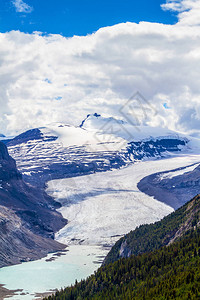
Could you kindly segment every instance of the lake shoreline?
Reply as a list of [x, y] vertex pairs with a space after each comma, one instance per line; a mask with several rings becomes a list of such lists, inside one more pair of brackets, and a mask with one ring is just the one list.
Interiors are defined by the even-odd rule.
[[13, 296], [18, 292], [23, 290], [10, 290], [4, 287], [6, 285], [0, 284], [0, 300], [4, 300], [6, 298], [4, 297], [9, 297]]

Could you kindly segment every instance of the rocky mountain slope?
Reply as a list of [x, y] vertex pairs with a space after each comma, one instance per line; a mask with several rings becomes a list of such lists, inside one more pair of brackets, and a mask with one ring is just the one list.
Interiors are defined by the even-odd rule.
[[64, 245], [58, 243], [53, 240], [54, 233], [64, 226], [66, 224], [66, 220], [54, 209], [60, 206], [41, 189], [37, 189], [27, 184], [22, 180], [22, 176], [17, 169], [15, 161], [9, 155], [6, 146], [0, 142], [0, 226], [0, 246], [1, 250], [0, 259], [0, 267], [38, 258], [44, 256], [49, 252], [59, 250], [64, 248]]
[[118, 154], [113, 144], [101, 143], [93, 135], [88, 133], [83, 129], [65, 125], [56, 125], [51, 128], [39, 128], [28, 131], [8, 142], [7, 145], [11, 154], [16, 160], [19, 169], [22, 173], [25, 181], [29, 182], [34, 185], [43, 187], [45, 182], [54, 179], [77, 176], [84, 174], [89, 174], [98, 171], [106, 171], [112, 168], [119, 167], [125, 165], [124, 159]]
[[25, 223], [13, 210], [0, 206], [0, 250], [1, 248], [0, 257], [0, 268], [6, 266], [32, 260], [38, 259], [44, 257], [49, 252], [53, 252], [64, 249], [66, 247], [63, 245], [58, 243], [52, 239], [43, 237], [43, 236], [34, 233], [29, 229], [27, 227]]
[[175, 169], [172, 173], [172, 171], [165, 172], [153, 174], [149, 176], [143, 178], [138, 184], [138, 188], [143, 192], [151, 196], [154, 196], [157, 200], [162, 201], [166, 203], [175, 209], [176, 209], [188, 201], [197, 194], [199, 193], [200, 189], [200, 164], [194, 164], [196, 165], [189, 166], [185, 168]]

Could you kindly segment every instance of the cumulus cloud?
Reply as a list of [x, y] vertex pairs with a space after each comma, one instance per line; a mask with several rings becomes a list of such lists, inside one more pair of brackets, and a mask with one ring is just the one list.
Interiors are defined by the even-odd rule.
[[60, 35], [54, 35], [44, 36], [39, 33], [27, 34], [15, 31], [0, 34], [0, 87], [1, 91], [0, 100], [0, 133], [13, 134], [33, 127], [42, 126], [52, 122], [63, 122], [78, 125], [87, 114], [95, 112], [118, 117], [122, 117], [121, 111], [129, 98], [138, 91], [142, 94], [147, 101], [142, 103], [136, 101], [132, 102], [132, 117], [144, 124], [166, 127], [171, 129], [193, 133], [199, 130], [200, 112], [200, 27], [196, 25], [191, 26], [186, 24], [169, 25], [141, 22], [140, 24], [126, 23], [99, 29], [96, 33], [83, 37], [66, 38]]
[[164, 10], [168, 10], [173, 11], [178, 13], [179, 23], [183, 24], [192, 25], [200, 25], [200, 17], [199, 19], [200, 13], [200, 0], [167, 0], [167, 3], [162, 5], [162, 7]]
[[30, 6], [22, 0], [13, 0], [12, 2], [16, 10], [16, 12], [23, 13], [31, 13], [33, 11], [33, 7]]

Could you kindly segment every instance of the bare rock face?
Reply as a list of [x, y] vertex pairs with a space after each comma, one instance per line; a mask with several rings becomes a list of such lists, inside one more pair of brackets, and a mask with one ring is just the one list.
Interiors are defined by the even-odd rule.
[[15, 160], [10, 157], [8, 153], [7, 147], [1, 142], [0, 143], [0, 182], [3, 181], [7, 181], [13, 178], [17, 179], [21, 179], [22, 177], [18, 170], [17, 171]]
[[186, 172], [180, 175], [176, 175], [176, 171], [184, 170], [186, 168], [179, 168], [173, 171], [175, 176], [164, 176], [168, 174], [167, 172], [156, 173], [143, 178], [138, 184], [138, 188], [143, 192], [151, 196], [153, 196], [158, 200], [163, 202], [169, 205], [175, 209], [177, 209], [183, 205], [192, 198], [199, 193], [200, 189], [200, 164], [194, 170]]
[[47, 255], [48, 252], [53, 252], [64, 249], [66, 245], [63, 245], [51, 239], [43, 237], [35, 234], [26, 228], [23, 224], [22, 220], [10, 209], [0, 206], [0, 250], [1, 248], [0, 257], [0, 267], [2, 267], [23, 262], [41, 258]]
[[0, 247], [1, 251], [0, 256], [0, 267], [12, 264], [20, 263], [22, 261], [27, 261], [39, 258], [44, 256], [49, 252], [63, 249], [65, 246], [54, 241], [54, 233], [64, 226], [67, 221], [54, 209], [59, 206], [52, 198], [47, 195], [43, 189], [38, 189], [27, 184], [22, 179], [22, 177], [18, 170], [17, 171], [15, 160], [10, 157], [8, 153], [7, 148], [4, 144], [0, 142]]

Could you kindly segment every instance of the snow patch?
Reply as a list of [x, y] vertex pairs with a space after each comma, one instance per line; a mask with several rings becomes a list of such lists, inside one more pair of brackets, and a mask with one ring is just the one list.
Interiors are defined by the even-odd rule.
[[41, 133], [42, 131], [43, 136], [54, 136], [58, 137], [58, 138], [57, 142], [61, 143], [64, 147], [76, 146], [80, 146], [84, 145], [90, 147], [92, 151], [100, 151], [105, 150], [105, 143], [107, 148], [108, 146], [110, 151], [114, 151], [119, 148], [119, 143], [123, 144], [127, 142], [126, 141], [120, 137], [116, 137], [109, 134], [104, 133], [100, 132], [91, 132], [79, 127], [69, 126], [71, 125], [58, 124], [60, 125], [49, 125], [48, 127], [44, 128], [40, 128]]
[[170, 130], [163, 128], [158, 127], [142, 126], [137, 126], [124, 121], [125, 120], [116, 119], [112, 117], [106, 118], [96, 114], [92, 115], [89, 115], [82, 123], [81, 127], [89, 131], [94, 132], [100, 132], [103, 134], [109, 134], [113, 136], [122, 138], [128, 142], [134, 141], [151, 140], [166, 138], [174, 139], [187, 138], [183, 135]]
[[174, 177], [182, 175], [186, 173], [191, 172], [200, 164], [198, 163], [194, 165], [189, 167], [184, 168], [180, 170], [174, 171], [167, 173], [166, 173], [159, 175], [159, 179], [161, 180], [166, 179], [172, 179]]

